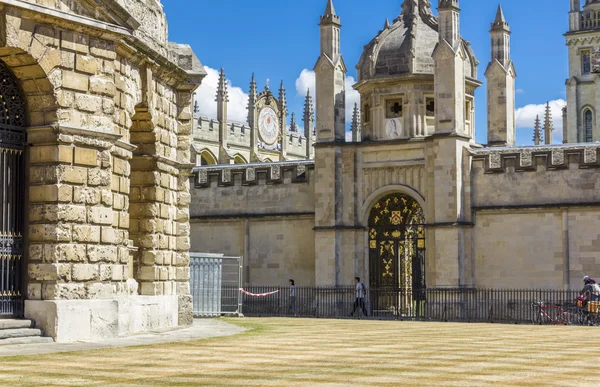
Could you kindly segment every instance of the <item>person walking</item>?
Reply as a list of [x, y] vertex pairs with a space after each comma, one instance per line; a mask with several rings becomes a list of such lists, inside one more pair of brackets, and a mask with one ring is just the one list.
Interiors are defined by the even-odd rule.
[[295, 283], [294, 279], [289, 279], [289, 287], [290, 293], [289, 299], [288, 314], [290, 314], [297, 315], [296, 310], [296, 290]]
[[365, 285], [361, 282], [360, 277], [355, 277], [354, 281], [355, 285], [355, 289], [356, 297], [353, 312], [348, 315], [353, 317], [359, 307], [362, 312], [364, 317], [368, 317], [365, 301], [366, 289]]

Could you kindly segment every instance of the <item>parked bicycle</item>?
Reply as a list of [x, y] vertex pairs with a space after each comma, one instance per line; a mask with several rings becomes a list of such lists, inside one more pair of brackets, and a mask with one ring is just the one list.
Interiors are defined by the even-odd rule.
[[537, 302], [532, 304], [532, 308], [535, 310], [532, 318], [532, 323], [535, 325], [573, 325], [572, 313], [565, 311], [562, 304], [551, 304], [543, 302]]

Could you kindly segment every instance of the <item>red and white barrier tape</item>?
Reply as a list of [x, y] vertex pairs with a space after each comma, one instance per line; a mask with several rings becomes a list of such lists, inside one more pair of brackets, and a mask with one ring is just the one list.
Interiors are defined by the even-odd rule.
[[247, 291], [242, 288], [238, 289], [244, 294], [254, 297], [264, 297], [269, 296], [275, 294], [279, 292], [279, 290], [274, 291], [266, 293], [257, 294], [251, 293]]

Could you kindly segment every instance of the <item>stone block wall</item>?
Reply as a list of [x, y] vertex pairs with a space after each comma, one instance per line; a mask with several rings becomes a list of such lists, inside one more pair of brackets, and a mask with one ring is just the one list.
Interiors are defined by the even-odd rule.
[[195, 168], [191, 204], [191, 251], [203, 253], [220, 253], [229, 256], [243, 256], [243, 282], [247, 285], [287, 285], [288, 278], [294, 278], [298, 286], [313, 286], [315, 282], [315, 264], [314, 201], [313, 162], [307, 161], [296, 162], [220, 166]]
[[[168, 317], [160, 324], [191, 323], [191, 299], [189, 295], [189, 186], [191, 133], [192, 129], [191, 94], [206, 73], [188, 46], [166, 44], [166, 24], [160, 3], [156, 0], [148, 10], [146, 2], [128, 0], [139, 13], [122, 25], [115, 25], [102, 19], [90, 21], [89, 15], [99, 16], [84, 6], [68, 7], [64, 1], [31, 1], [15, 7], [5, 6], [0, 15], [5, 22], [0, 35], [0, 58], [12, 71], [20, 84], [28, 107], [28, 172], [27, 299], [31, 301], [48, 301], [114, 299], [136, 295], [173, 297], [179, 300], [179, 318]], [[163, 20], [164, 29], [137, 31], [139, 16], [143, 25], [150, 20]], [[127, 11], [116, 6], [110, 10], [125, 15]], [[130, 278], [131, 255], [136, 265]], [[37, 4], [62, 11], [51, 12]], [[144, 305], [152, 305], [151, 299], [145, 299]], [[132, 283], [129, 279], [139, 281], [139, 288]], [[164, 305], [178, 305], [169, 301]]]
[[473, 266], [472, 273], [475, 285], [481, 287], [532, 288], [551, 289], [579, 289], [584, 275], [600, 277], [599, 239], [600, 205], [598, 172], [600, 147], [596, 144], [584, 145], [580, 144], [547, 147], [507, 148], [474, 150], [471, 175], [473, 190], [472, 196], [474, 217], [473, 240]]

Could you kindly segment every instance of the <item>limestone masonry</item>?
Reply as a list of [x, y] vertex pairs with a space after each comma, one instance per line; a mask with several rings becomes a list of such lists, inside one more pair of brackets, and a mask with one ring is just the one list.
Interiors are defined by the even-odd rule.
[[483, 75], [487, 78], [488, 144], [475, 143], [475, 91], [480, 85], [478, 63], [470, 44], [460, 36], [459, 0], [439, 0], [438, 15], [434, 17], [429, 0], [403, 0], [401, 14], [390, 22], [365, 47], [357, 67], [360, 104], [353, 112], [353, 141], [345, 141], [345, 76], [347, 68], [341, 53], [341, 18], [329, 0], [320, 21], [320, 55], [316, 63], [316, 112], [314, 161], [299, 161], [281, 152], [265, 164], [258, 158], [245, 165], [206, 165], [197, 162], [192, 180], [191, 219], [192, 251], [244, 256], [244, 283], [255, 285], [286, 285], [289, 277], [301, 286], [351, 284], [354, 276], [362, 276], [369, 287], [380, 288], [467, 287], [579, 289], [584, 275], [600, 276], [600, 177], [600, 164], [596, 112], [600, 75], [597, 21], [600, 14], [600, 1], [587, 1], [582, 11], [579, 0], [571, 0], [570, 30], [566, 35], [570, 56], [570, 78], [567, 83], [568, 105], [565, 111], [565, 144], [552, 146], [552, 122], [549, 114], [536, 124], [535, 143], [548, 145], [515, 147], [515, 87], [518, 65], [510, 59], [510, 26], [500, 6], [490, 25], [491, 56]]
[[[6, 102], [13, 82], [23, 95], [11, 97], [13, 101], [21, 100], [26, 109], [24, 125], [27, 137], [25, 150], [26, 164], [7, 165], [11, 173], [26, 174], [25, 199], [4, 196], [6, 201], [26, 207], [23, 250], [25, 315], [58, 341], [84, 340], [125, 335], [149, 330], [191, 324], [192, 316], [189, 283], [189, 221], [192, 121], [191, 96], [205, 75], [204, 69], [189, 46], [168, 42], [166, 18], [160, 0], [101, 0], [96, 2], [57, 0], [2, 0], [0, 4], [0, 66], [6, 68], [0, 93]], [[10, 105], [0, 125], [0, 149], [16, 130], [11, 120], [18, 118], [17, 107]], [[20, 233], [12, 233], [18, 244]], [[11, 284], [19, 277], [16, 270]]]

